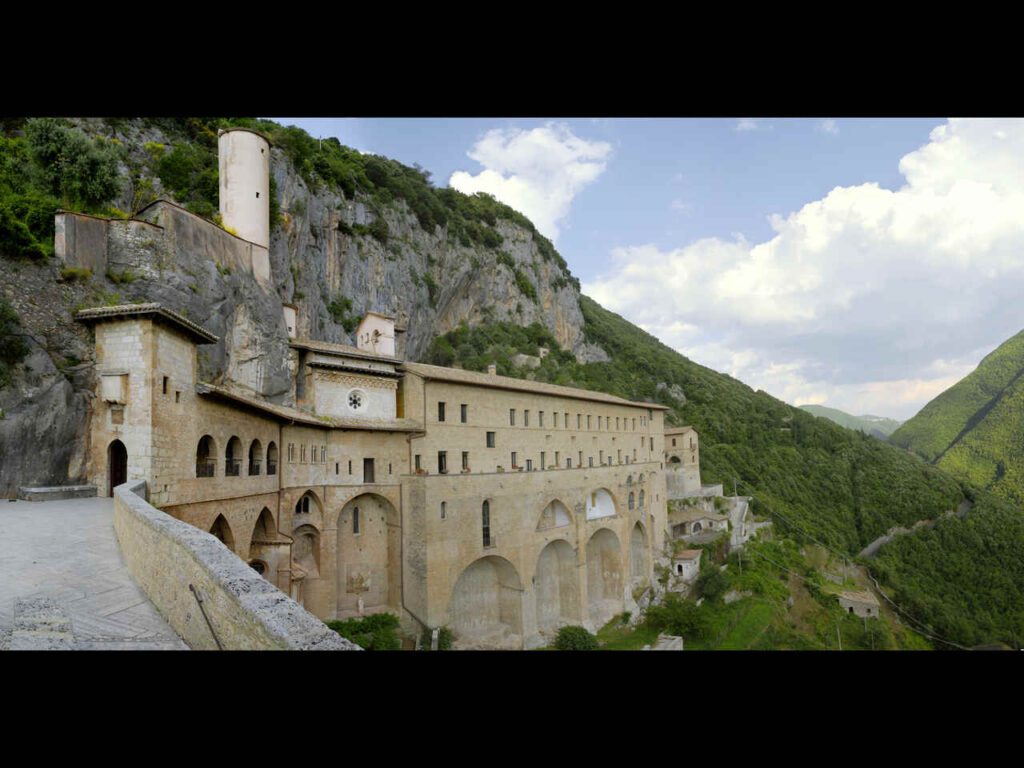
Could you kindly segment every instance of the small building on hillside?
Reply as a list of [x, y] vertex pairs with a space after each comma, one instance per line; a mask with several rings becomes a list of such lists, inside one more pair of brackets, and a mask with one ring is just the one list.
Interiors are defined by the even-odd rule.
[[876, 597], [871, 593], [867, 591], [844, 591], [837, 594], [840, 605], [849, 613], [860, 617], [869, 618], [878, 618], [880, 610], [880, 605]]
[[702, 550], [698, 549], [687, 549], [673, 556], [673, 575], [677, 580], [688, 584], [694, 580], [699, 574]]
[[729, 519], [727, 515], [712, 511], [704, 505], [680, 505], [670, 502], [669, 511], [669, 521], [672, 538], [690, 541], [696, 540], [704, 541], [716, 538], [719, 533], [729, 530]]

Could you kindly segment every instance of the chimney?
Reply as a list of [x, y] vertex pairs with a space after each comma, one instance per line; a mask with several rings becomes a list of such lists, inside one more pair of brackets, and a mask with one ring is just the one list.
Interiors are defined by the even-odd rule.
[[497, 375], [497, 368], [496, 363], [493, 362], [488, 365], [487, 371], [489, 375]]

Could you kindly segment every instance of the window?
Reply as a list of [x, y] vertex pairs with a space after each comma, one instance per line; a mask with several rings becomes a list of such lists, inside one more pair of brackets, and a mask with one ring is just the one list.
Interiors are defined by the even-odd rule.
[[468, 404], [460, 404], [460, 413], [461, 423], [468, 423]]
[[557, 412], [553, 412], [553, 426], [554, 428], [558, 428], [559, 422], [559, 413]]
[[571, 458], [567, 457], [565, 461], [566, 467], [567, 469], [571, 469]]
[[654, 448], [653, 443], [653, 437], [650, 437], [649, 440], [649, 447], [652, 452]]
[[446, 502], [442, 500], [441, 505], [441, 519], [446, 519], [447, 515]]
[[675, 447], [676, 445], [676, 440], [674, 437], [672, 440], [672, 446]]
[[321, 446], [320, 461], [322, 463], [326, 463], [326, 446]]
[[635, 497], [633, 492], [630, 492], [628, 498], [628, 509], [632, 511], [635, 507]]
[[350, 459], [348, 462], [348, 474], [351, 476], [353, 474], [352, 469], [352, 462]]
[[589, 467], [593, 467], [593, 458], [594, 457], [590, 456], [588, 458], [588, 463]]
[[176, 403], [180, 403], [180, 391], [176, 391], [175, 394], [175, 401]]
[[353, 508], [353, 535], [359, 535], [360, 531], [360, 512], [358, 507]]
[[289, 463], [293, 463], [295, 459], [295, 448], [294, 444], [288, 444], [288, 459]]
[[438, 451], [438, 472], [442, 474], [446, 474], [447, 470], [446, 451]]
[[578, 456], [578, 462], [577, 466], [582, 468], [583, 464], [583, 455], [582, 451], [579, 451]]
[[167, 376], [164, 376], [162, 380], [162, 394], [166, 395], [168, 392], [168, 382], [169, 380]]
[[414, 456], [414, 467], [417, 472], [421, 470], [421, 455], [418, 454]]
[[617, 449], [617, 462], [618, 464], [622, 464], [622, 453], [621, 449]]
[[558, 466], [560, 465], [560, 452], [556, 451], [553, 466], [557, 467]]
[[587, 418], [587, 429], [590, 430], [592, 425], [592, 417], [588, 413]]
[[336, 475], [339, 475], [340, 473], [340, 463], [336, 462]]
[[633, 450], [633, 458], [632, 456], [634, 463], [637, 459], [637, 452], [635, 448]]
[[482, 529], [483, 547], [489, 547], [493, 545], [490, 528], [490, 508], [489, 501], [485, 500], [482, 505]]
[[523, 419], [524, 427], [530, 426], [529, 425], [529, 410], [524, 410], [523, 413]]
[[526, 462], [526, 471], [533, 471], [533, 463], [532, 459], [527, 459]]
[[490, 431], [486, 433], [486, 447], [491, 448], [495, 448], [495, 432]]
[[438, 422], [445, 422], [445, 402], [438, 402]]
[[641, 509], [644, 507], [645, 501], [645, 494], [644, 490], [641, 490], [639, 494], [639, 506]]
[[617, 431], [620, 430], [620, 417], [616, 417], [616, 429]]
[[599, 450], [599, 464], [602, 465], [604, 464], [603, 450]]
[[374, 458], [367, 458], [363, 460], [363, 483], [374, 483], [375, 479]]
[[581, 429], [581, 414], [577, 413], [577, 429]]
[[540, 454], [540, 466], [541, 470], [546, 469], [546, 453], [542, 451]]
[[349, 394], [348, 401], [349, 407], [353, 410], [358, 410], [362, 407], [363, 401], [362, 392], [354, 391]]
[[544, 427], [544, 412], [539, 410], [538, 415], [538, 421], [539, 427]]
[[509, 420], [510, 426], [515, 426], [516, 421], [515, 420], [515, 413], [516, 415], [515, 409], [510, 409], [509, 414]]
[[511, 452], [511, 465], [513, 469], [518, 467], [517, 466], [517, 452]]
[[301, 463], [306, 463], [306, 446], [307, 445], [303, 444], [300, 446], [301, 452]]
[[463, 451], [461, 455], [462, 455], [462, 470], [467, 472], [470, 470], [469, 459], [469, 451]]

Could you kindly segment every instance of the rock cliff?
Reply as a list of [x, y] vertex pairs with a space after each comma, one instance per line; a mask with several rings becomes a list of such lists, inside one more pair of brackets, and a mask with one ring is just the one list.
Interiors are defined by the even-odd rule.
[[[113, 208], [138, 212], [130, 219], [88, 224], [106, 242], [90, 274], [68, 275], [60, 258], [25, 262], [0, 252], [0, 293], [17, 313], [31, 353], [0, 392], [0, 496], [15, 496], [19, 485], [58, 484], [83, 481], [85, 435], [92, 396], [92, 344], [88, 330], [72, 320], [76, 310], [92, 305], [157, 301], [185, 315], [220, 336], [220, 343], [200, 349], [201, 376], [216, 383], [229, 378], [276, 402], [289, 399], [288, 342], [280, 304], [285, 301], [298, 306], [298, 336], [353, 344], [354, 321], [369, 309], [392, 314], [407, 331], [399, 337], [399, 355], [419, 360], [434, 338], [464, 323], [507, 322], [524, 325], [538, 321], [552, 331], [561, 346], [582, 361], [607, 359], [603, 350], [584, 341], [578, 287], [563, 265], [543, 253], [532, 230], [500, 217], [493, 225], [501, 240], [499, 245], [466, 244], [441, 225], [427, 231], [402, 198], [383, 204], [357, 191], [349, 196], [339, 189], [307, 183], [281, 147], [273, 147], [271, 168], [281, 216], [270, 237], [270, 284], [262, 286], [245, 267], [245, 243], [207, 220], [182, 210], [148, 158], [189, 140], [150, 121], [107, 121], [73, 120], [77, 129], [121, 147], [122, 191]], [[381, 238], [378, 218], [386, 222], [386, 235]], [[159, 198], [170, 202], [143, 205]]]

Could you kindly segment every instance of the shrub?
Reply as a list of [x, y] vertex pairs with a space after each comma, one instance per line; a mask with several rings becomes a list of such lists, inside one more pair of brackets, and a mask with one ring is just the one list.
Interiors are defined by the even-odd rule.
[[720, 597], [728, 589], [729, 583], [727, 578], [717, 566], [710, 566], [700, 575], [697, 581], [697, 588], [704, 597], [710, 600], [714, 600]]
[[389, 233], [389, 228], [387, 222], [381, 217], [377, 217], [369, 227], [369, 234], [382, 244], [387, 245]]
[[25, 130], [31, 153], [38, 166], [41, 177], [51, 192], [69, 202], [80, 202], [94, 207], [118, 195], [121, 189], [121, 182], [118, 172], [118, 153], [114, 146], [106, 142], [92, 140], [81, 131], [66, 125], [64, 121], [52, 118], [37, 118], [26, 121]]
[[21, 334], [18, 317], [13, 308], [2, 299], [0, 299], [0, 387], [6, 386], [10, 381], [12, 368], [23, 360], [30, 350]]
[[[453, 633], [446, 625], [439, 628], [438, 639], [438, 651], [444, 651], [451, 650], [453, 639]], [[424, 629], [420, 641], [420, 646], [421, 650], [432, 650], [432, 631], [429, 629]]]
[[20, 219], [15, 214], [9, 203], [0, 203], [0, 250], [3, 254], [14, 258], [39, 260], [45, 258], [46, 251], [33, 235], [28, 226]]
[[91, 269], [83, 267], [62, 267], [60, 271], [61, 279], [66, 282], [71, 282], [80, 281], [84, 282], [90, 279], [93, 274]]
[[327, 626], [342, 636], [350, 640], [366, 650], [378, 651], [383, 650], [399, 650], [401, 646], [401, 641], [396, 631], [399, 625], [399, 619], [390, 613], [379, 613], [360, 619], [351, 619], [342, 621], [336, 620], [326, 621]]
[[352, 303], [351, 299], [342, 296], [331, 301], [327, 308], [335, 322], [343, 326], [347, 333], [352, 333], [358, 326], [360, 318], [357, 314], [352, 314]]
[[556, 650], [594, 650], [598, 648], [597, 637], [582, 626], [567, 626], [559, 629], [555, 643]]
[[700, 637], [707, 632], [708, 626], [706, 617], [695, 603], [685, 601], [677, 594], [669, 593], [660, 605], [650, 607], [647, 611], [645, 621], [650, 627], [659, 631], [688, 638]]

